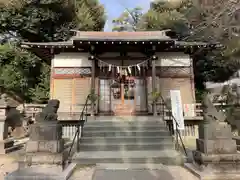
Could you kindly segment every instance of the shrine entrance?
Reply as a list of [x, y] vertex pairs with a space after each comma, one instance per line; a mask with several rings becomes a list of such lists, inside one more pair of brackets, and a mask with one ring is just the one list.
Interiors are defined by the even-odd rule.
[[135, 61], [130, 62], [132, 61], [128, 60], [124, 61], [118, 64], [115, 60], [114, 64], [110, 64], [111, 61], [102, 61], [98, 58], [98, 63], [99, 69], [98, 73], [99, 83], [98, 90], [100, 97], [98, 105], [98, 111], [100, 115], [105, 115], [128, 116], [141, 114], [145, 115], [148, 113], [147, 90], [147, 73], [148, 69], [147, 69], [150, 58], [144, 61], [138, 61], [138, 64], [134, 65]]
[[147, 111], [147, 92], [146, 79], [142, 77], [143, 78], [132, 76], [124, 76], [121, 78], [111, 78], [100, 79], [99, 82], [99, 93], [100, 97], [99, 102], [99, 113], [102, 114], [108, 114], [120, 116], [128, 116], [138, 114], [146, 113]]
[[135, 81], [134, 77], [128, 76], [122, 76], [122, 77], [118, 79], [113, 81], [113, 84], [111, 84], [112, 106], [112, 110], [115, 116], [116, 115], [120, 116], [125, 115], [132, 115], [135, 111], [136, 104], [135, 93], [135, 87], [136, 89]]

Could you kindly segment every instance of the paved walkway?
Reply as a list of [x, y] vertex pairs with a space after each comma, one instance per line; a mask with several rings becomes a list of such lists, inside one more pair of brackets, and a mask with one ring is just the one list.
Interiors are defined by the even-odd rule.
[[[100, 169], [93, 166], [78, 166], [69, 180], [77, 180], [81, 179], [86, 180], [123, 180], [121, 179], [128, 180], [182, 180], [198, 180], [198, 178], [193, 175], [185, 169], [183, 167], [175, 166], [163, 166], [163, 168], [159, 170], [133, 170], [129, 169], [127, 170], [120, 169], [116, 170], [106, 169]], [[13, 171], [17, 169], [18, 165], [15, 161], [15, 157], [14, 156], [4, 155], [0, 155], [0, 180], [4, 180], [4, 176], [8, 173]]]
[[77, 168], [73, 174], [70, 178], [70, 180], [77, 180], [81, 179], [88, 180], [124, 180], [175, 180], [200, 180], [182, 167], [176, 166], [165, 166], [163, 169], [159, 170], [132, 170], [130, 169], [126, 170], [120, 169], [116, 170], [106, 169], [100, 169], [93, 167], [89, 167]]

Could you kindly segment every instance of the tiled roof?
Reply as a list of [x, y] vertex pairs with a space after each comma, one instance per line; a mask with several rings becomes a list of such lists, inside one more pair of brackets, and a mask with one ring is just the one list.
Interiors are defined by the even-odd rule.
[[107, 40], [130, 40], [128, 41], [135, 40], [158, 40], [170, 40], [172, 39], [168, 36], [166, 36], [165, 31], [148, 31], [130, 32], [106, 32], [88, 31], [76, 31], [76, 35], [71, 39], [76, 40]]
[[21, 45], [32, 45], [47, 46], [69, 46], [73, 45], [73, 41], [71, 40], [67, 41], [57, 42], [22, 42]]

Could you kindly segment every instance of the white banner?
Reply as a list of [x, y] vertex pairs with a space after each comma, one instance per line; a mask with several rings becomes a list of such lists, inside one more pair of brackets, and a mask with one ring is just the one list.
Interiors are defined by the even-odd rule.
[[[179, 126], [178, 129], [180, 130], [184, 130], [184, 123], [183, 110], [181, 97], [180, 90], [170, 90], [171, 103], [172, 113], [177, 122]], [[176, 124], [174, 120], [173, 121], [173, 127], [175, 131], [176, 129]]]

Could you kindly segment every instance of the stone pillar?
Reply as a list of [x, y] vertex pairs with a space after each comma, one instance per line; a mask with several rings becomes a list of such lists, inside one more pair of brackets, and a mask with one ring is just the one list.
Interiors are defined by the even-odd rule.
[[[156, 60], [154, 59], [152, 59], [152, 90], [153, 92], [156, 91]], [[153, 101], [153, 105], [152, 109], [153, 111], [153, 115], [156, 116], [157, 114], [157, 110], [156, 103], [157, 102]]]
[[6, 107], [7, 106], [3, 105], [1, 106], [0, 107], [0, 154], [5, 154], [7, 153], [7, 149], [13, 146], [14, 141], [12, 140], [14, 139], [8, 139], [8, 125], [6, 121]]

